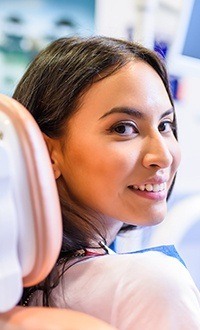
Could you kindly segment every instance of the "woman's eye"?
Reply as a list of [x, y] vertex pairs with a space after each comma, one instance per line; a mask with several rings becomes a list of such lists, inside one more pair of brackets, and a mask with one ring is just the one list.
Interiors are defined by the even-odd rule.
[[174, 130], [175, 129], [174, 124], [173, 122], [169, 121], [165, 121], [161, 123], [160, 122], [159, 128], [158, 126], [160, 132], [166, 133]]
[[117, 124], [111, 128], [111, 132], [117, 133], [118, 135], [125, 136], [129, 136], [135, 134], [139, 133], [138, 132], [137, 128], [136, 127], [133, 123], [127, 122], [122, 122]]

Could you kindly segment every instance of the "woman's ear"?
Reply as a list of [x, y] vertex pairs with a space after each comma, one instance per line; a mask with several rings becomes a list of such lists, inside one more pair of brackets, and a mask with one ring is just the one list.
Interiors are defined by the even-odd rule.
[[60, 144], [59, 140], [56, 140], [49, 137], [46, 134], [42, 133], [43, 135], [43, 137], [46, 143], [49, 154], [51, 161], [54, 174], [55, 179], [57, 179], [60, 177], [61, 173], [58, 160], [58, 157], [60, 149]]

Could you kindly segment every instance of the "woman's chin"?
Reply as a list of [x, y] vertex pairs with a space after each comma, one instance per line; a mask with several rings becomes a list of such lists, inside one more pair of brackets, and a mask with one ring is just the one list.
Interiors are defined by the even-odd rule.
[[145, 216], [146, 217], [139, 217], [136, 219], [132, 217], [133, 218], [126, 219], [122, 222], [124, 222], [128, 224], [137, 226], [141, 227], [154, 226], [159, 224], [163, 222], [165, 218], [166, 214], [166, 212], [159, 214], [155, 214], [150, 217], [150, 214]]

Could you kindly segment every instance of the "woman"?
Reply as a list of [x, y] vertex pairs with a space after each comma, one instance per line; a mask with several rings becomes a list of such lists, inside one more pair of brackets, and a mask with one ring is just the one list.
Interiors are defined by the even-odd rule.
[[120, 329], [200, 329], [200, 295], [184, 265], [173, 247], [163, 247], [141, 253], [118, 255], [109, 250], [107, 246], [111, 244], [124, 224], [138, 226], [155, 225], [162, 221], [166, 215], [167, 203], [180, 160], [180, 153], [177, 141], [175, 112], [164, 65], [154, 53], [137, 44], [105, 37], [86, 38], [62, 38], [52, 43], [36, 57], [19, 83], [13, 97], [28, 108], [42, 130], [50, 155], [60, 198], [63, 218], [63, 245], [57, 264], [45, 282], [25, 293], [24, 304], [54, 306], [74, 309], [100, 318]]

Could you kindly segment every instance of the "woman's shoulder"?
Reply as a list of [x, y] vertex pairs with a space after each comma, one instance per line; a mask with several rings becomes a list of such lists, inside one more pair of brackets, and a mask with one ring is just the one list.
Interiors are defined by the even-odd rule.
[[179, 260], [156, 251], [150, 251], [146, 253], [126, 254], [119, 255], [119, 254], [100, 256], [81, 261], [71, 267], [64, 273], [58, 286], [52, 294], [52, 304], [55, 306], [66, 307], [87, 313], [110, 323], [118, 328], [129, 329], [144, 329], [144, 324], [146, 329], [184, 329], [185, 324], [189, 324], [189, 328], [194, 329], [200, 329], [200, 302], [199, 293], [187, 270]]
[[98, 277], [106, 276], [107, 272], [108, 272], [118, 279], [119, 277], [128, 279], [129, 278], [128, 274], [130, 274], [131, 281], [135, 278], [139, 277], [145, 279], [147, 276], [149, 281], [150, 277], [154, 279], [156, 274], [160, 279], [164, 279], [166, 275], [167, 278], [179, 275], [179, 281], [180, 279], [180, 273], [183, 273], [186, 277], [191, 278], [185, 266], [176, 258], [167, 255], [159, 251], [148, 251], [144, 253], [137, 253], [115, 254], [101, 256], [84, 260], [79, 262], [74, 265], [66, 272], [66, 276], [70, 276], [70, 274], [75, 274], [79, 270], [81, 274], [86, 274], [88, 273], [93, 274]]
[[124, 287], [121, 294], [127, 295], [127, 291], [132, 293], [137, 292], [137, 293], [141, 292], [154, 295], [158, 297], [159, 295], [166, 296], [179, 292], [185, 287], [189, 290], [193, 290], [198, 292], [190, 275], [185, 266], [183, 266], [181, 262], [175, 258], [156, 251], [150, 251], [145, 253], [129, 254], [115, 254], [92, 258], [78, 263], [67, 270], [62, 279], [60, 285], [64, 286], [66, 285], [69, 291], [74, 286], [76, 293], [78, 288], [87, 287], [87, 290], [92, 291], [94, 287], [98, 287], [109, 292], [116, 295], [116, 288]]

